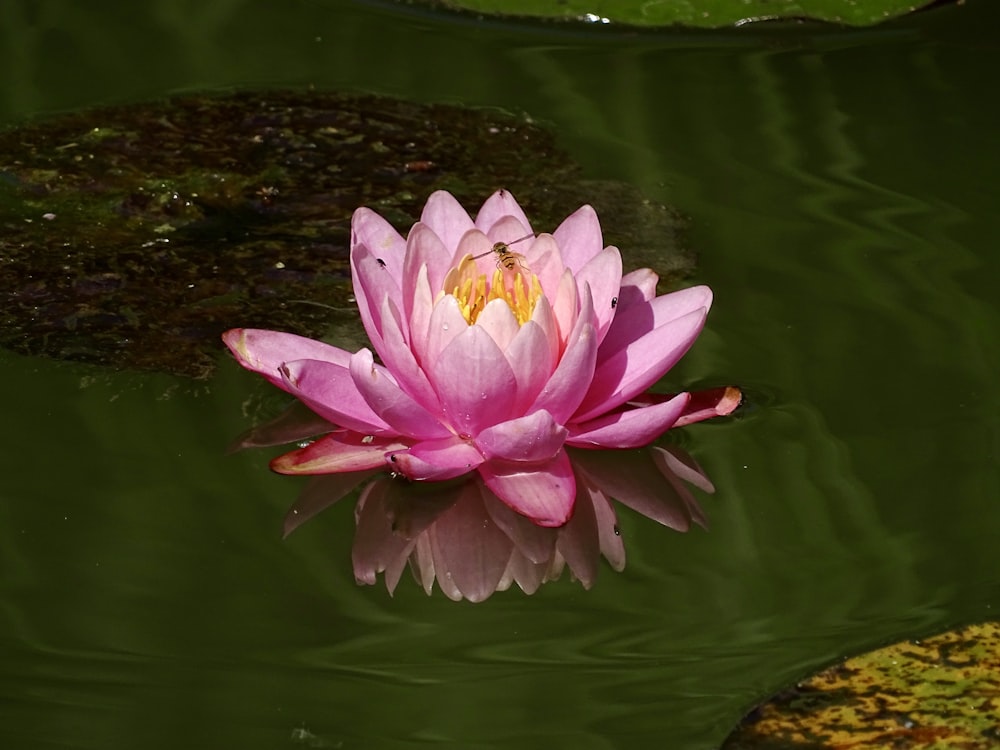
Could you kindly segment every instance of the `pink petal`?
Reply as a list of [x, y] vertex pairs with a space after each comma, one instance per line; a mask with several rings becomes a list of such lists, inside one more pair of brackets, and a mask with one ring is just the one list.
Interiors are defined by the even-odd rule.
[[512, 341], [521, 329], [508, 303], [500, 298], [488, 302], [476, 320], [476, 324], [488, 333], [501, 351], [505, 352]]
[[[601, 553], [608, 562], [611, 568], [617, 572], [624, 570], [626, 559], [625, 549], [621, 533], [619, 528], [617, 515], [611, 501], [602, 493], [588, 488], [587, 493], [594, 509], [599, 535]], [[580, 500], [578, 494], [578, 502], [585, 502]]]
[[576, 273], [603, 249], [603, 239], [597, 214], [591, 206], [584, 205], [564, 220], [553, 234], [560, 247], [567, 267]]
[[440, 405], [437, 396], [425, 373], [416, 360], [414, 352], [407, 344], [398, 321], [399, 314], [392, 300], [387, 298], [383, 303], [382, 317], [384, 338], [383, 342], [384, 346], [383, 361], [402, 389], [407, 393], [430, 414], [440, 414]]
[[416, 281], [422, 270], [427, 274], [430, 289], [439, 290], [450, 266], [455, 246], [444, 243], [434, 231], [423, 224], [417, 223], [408, 234], [401, 286], [404, 299], [404, 310], [408, 318], [412, 317], [417, 303], [414, 299], [416, 292]]
[[679, 427], [718, 416], [725, 416], [733, 412], [740, 404], [742, 400], [742, 394], [738, 388], [730, 386], [696, 392], [692, 394], [692, 398], [685, 411], [680, 417], [675, 425]]
[[403, 443], [382, 438], [375, 438], [366, 443], [364, 441], [371, 437], [351, 432], [337, 432], [323, 437], [303, 448], [284, 454], [273, 459], [270, 465], [275, 472], [283, 474], [310, 475], [361, 471], [386, 467], [386, 453], [400, 450], [406, 447]]
[[654, 298], [647, 304], [631, 304], [620, 298], [614, 321], [601, 345], [598, 361], [604, 361], [653, 330], [668, 326], [693, 312], [702, 311], [706, 314], [711, 305], [713, 295], [707, 286], [696, 286]]
[[468, 442], [455, 436], [434, 440], [427, 440], [416, 443], [405, 450], [389, 454], [388, 458], [391, 468], [411, 480], [429, 480], [438, 481], [456, 478], [474, 470], [485, 461], [481, 452]]
[[446, 248], [452, 249], [456, 248], [463, 234], [474, 227], [473, 222], [461, 204], [447, 191], [440, 190], [434, 192], [428, 197], [421, 215], [421, 222], [426, 225], [439, 237]]
[[497, 462], [489, 462], [478, 468], [485, 484], [502, 501], [515, 511], [524, 515], [539, 525], [550, 527], [560, 526], [566, 522], [572, 513], [576, 491], [576, 485], [573, 471], [565, 451], [561, 451], [553, 460], [526, 470], [523, 464], [512, 464]]
[[593, 316], [589, 287], [585, 286], [583, 290], [582, 305], [579, 317], [567, 343], [567, 348], [555, 370], [529, 411], [544, 409], [551, 413], [557, 422], [564, 424], [577, 409], [586, 393], [586, 385], [593, 378], [597, 352], [597, 344], [595, 332], [590, 322]]
[[401, 388], [384, 368], [375, 366], [372, 354], [368, 349], [362, 349], [351, 357], [350, 373], [356, 387], [373, 411], [397, 433], [418, 439], [432, 439], [450, 436], [451, 432], [439, 421], [437, 417], [429, 412]]
[[434, 307], [434, 295], [431, 290], [426, 267], [421, 267], [413, 283], [411, 309], [404, 312], [409, 317], [408, 325], [409, 345], [418, 364], [434, 360], [427, 355], [430, 326]]
[[656, 289], [659, 278], [657, 274], [648, 268], [639, 268], [624, 275], [621, 282], [622, 292], [617, 306], [621, 309], [627, 307], [632, 300], [651, 301], [656, 297]]
[[574, 277], [569, 270], [565, 270], [561, 278], [555, 297], [548, 297], [552, 302], [552, 310], [558, 329], [560, 341], [565, 343], [579, 315], [579, 308], [580, 302], [579, 297], [584, 287], [578, 287]]
[[687, 314], [681, 318], [651, 331], [604, 361], [598, 361], [590, 388], [577, 413], [573, 421], [583, 422], [617, 407], [648, 388], [665, 374], [687, 351], [694, 342], [703, 327], [708, 310], [703, 308]]
[[353, 289], [362, 323], [374, 349], [381, 355], [382, 347], [382, 333], [381, 310], [382, 302], [385, 298], [402, 299], [402, 294], [397, 283], [378, 263], [376, 258], [363, 246], [352, 248], [351, 258]]
[[308, 359], [326, 361], [346, 367], [350, 358], [350, 353], [320, 341], [288, 333], [258, 329], [232, 329], [223, 334], [222, 339], [243, 367], [262, 375], [278, 388], [287, 389], [280, 371], [281, 366], [287, 362], [302, 359]]
[[553, 419], [552, 415], [542, 409], [529, 415], [510, 420], [487, 428], [481, 431], [476, 438], [476, 445], [488, 460], [497, 459], [515, 462], [539, 462], [551, 460], [559, 453], [566, 439], [567, 429]]
[[514, 375], [503, 354], [487, 333], [476, 325], [466, 328], [441, 354], [433, 366], [433, 383], [441, 401], [445, 419], [460, 436], [475, 436], [486, 427], [504, 421], [510, 417], [512, 401], [516, 386]]
[[391, 583], [387, 572], [386, 584], [391, 594], [407, 556], [415, 543], [413, 539], [395, 533], [395, 520], [393, 510], [397, 483], [385, 480], [373, 482], [364, 489], [356, 507], [356, 528], [352, 550], [352, 560], [356, 582], [372, 585], [376, 582], [376, 574], [392, 569], [398, 572]]
[[326, 361], [310, 360], [290, 361], [282, 367], [283, 388], [307, 405], [314, 412], [330, 422], [363, 434], [396, 434], [395, 430], [373, 411], [355, 385], [348, 367]]
[[351, 242], [352, 254], [355, 247], [365, 247], [373, 257], [381, 259], [385, 265], [379, 268], [388, 272], [398, 286], [402, 278], [402, 270], [406, 249], [406, 242], [402, 237], [382, 216], [363, 206], [353, 213], [351, 227]]
[[593, 299], [596, 320], [595, 325], [598, 342], [602, 341], [616, 315], [617, 299], [620, 294], [622, 271], [622, 261], [620, 253], [616, 247], [608, 247], [598, 253], [575, 275], [578, 288], [582, 290], [586, 283], [590, 286]]
[[550, 234], [540, 234], [535, 239], [530, 248], [530, 254], [527, 260], [531, 272], [537, 276], [540, 284], [545, 295], [554, 299], [558, 290], [565, 268], [560, 249], [558, 245]]
[[456, 338], [469, 329], [469, 325], [462, 314], [457, 301], [452, 295], [446, 295], [435, 303], [430, 316], [426, 342], [423, 346], [416, 348], [425, 350], [425, 356], [420, 363], [425, 372], [431, 375], [444, 350], [448, 348]]
[[524, 235], [531, 232], [531, 225], [523, 211], [512, 195], [507, 191], [501, 189], [489, 197], [480, 210], [475, 221], [475, 226], [488, 235], [493, 226], [501, 219], [506, 216], [512, 216], [518, 220], [524, 229]]
[[566, 441], [571, 445], [579, 447], [622, 448], [634, 448], [647, 445], [672, 427], [687, 407], [690, 397], [688, 393], [682, 393], [670, 400], [657, 405], [615, 411], [582, 423], [570, 425], [570, 436]]
[[674, 477], [682, 480], [697, 487], [710, 495], [716, 491], [712, 482], [694, 459], [677, 446], [669, 446], [665, 448], [657, 446], [649, 449], [655, 464], [665, 476]]
[[517, 382], [517, 393], [513, 404], [512, 413], [526, 413], [553, 372], [554, 364], [553, 348], [541, 326], [529, 319], [520, 329], [504, 353]]

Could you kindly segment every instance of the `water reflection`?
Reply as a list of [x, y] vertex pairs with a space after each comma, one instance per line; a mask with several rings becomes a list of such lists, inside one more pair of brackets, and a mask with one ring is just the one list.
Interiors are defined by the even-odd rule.
[[[283, 529], [286, 536], [327, 508], [360, 490], [355, 510], [356, 529], [352, 553], [355, 578], [361, 584], [375, 584], [380, 573], [389, 592], [394, 593], [407, 567], [428, 595], [436, 586], [451, 600], [482, 601], [514, 584], [530, 595], [547, 582], [559, 579], [568, 568], [569, 575], [588, 589], [596, 582], [602, 556], [618, 573], [625, 568], [626, 554], [614, 500], [675, 531], [687, 531], [693, 523], [704, 527], [707, 521], [689, 485], [711, 494], [715, 488], [697, 463], [677, 445], [662, 445], [633, 450], [595, 451], [568, 449], [577, 483], [577, 497], [570, 522], [558, 528], [540, 527], [499, 500], [475, 473], [450, 482], [410, 482], [383, 469], [317, 476], [310, 481], [286, 515]], [[234, 445], [235, 449], [284, 443], [331, 429], [297, 402], [281, 417], [246, 434]]]

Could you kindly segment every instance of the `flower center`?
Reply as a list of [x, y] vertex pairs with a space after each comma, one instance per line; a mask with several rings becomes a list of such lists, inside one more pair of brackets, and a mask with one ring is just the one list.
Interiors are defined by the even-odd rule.
[[450, 294], [455, 297], [465, 318], [470, 325], [475, 324], [479, 315], [488, 303], [498, 298], [506, 302], [520, 325], [530, 320], [536, 303], [544, 295], [537, 276], [526, 269], [517, 258], [509, 258], [510, 262], [499, 264], [490, 281], [485, 274], [480, 273], [472, 256], [467, 254], [445, 277], [442, 294]]

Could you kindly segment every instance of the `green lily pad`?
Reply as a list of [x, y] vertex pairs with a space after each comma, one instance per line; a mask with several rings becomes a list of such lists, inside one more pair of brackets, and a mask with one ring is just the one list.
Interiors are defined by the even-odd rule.
[[986, 750], [1000, 746], [1000, 622], [987, 622], [919, 640], [902, 642], [848, 660], [799, 684], [755, 710], [723, 745], [723, 750], [804, 750], [811, 748], [905, 748], [909, 750], [929, 750], [939, 748], [964, 748], [968, 750]]
[[221, 349], [219, 334], [231, 327], [266, 327], [318, 338], [338, 326], [341, 343], [364, 340], [351, 295], [348, 255], [350, 217], [357, 206], [372, 206], [403, 232], [415, 222], [429, 193], [446, 188], [472, 211], [500, 186], [512, 191], [540, 231], [549, 231], [583, 203], [592, 203], [605, 222], [605, 240], [628, 249], [629, 262], [679, 276], [692, 269], [691, 255], [678, 248], [678, 213], [646, 200], [627, 184], [582, 179], [577, 166], [558, 147], [552, 133], [522, 116], [446, 105], [426, 105], [381, 97], [305, 91], [275, 91], [217, 96], [186, 96], [163, 101], [84, 111], [0, 132], [0, 346], [27, 354], [198, 377], [210, 375]]
[[592, 23], [618, 23], [637, 26], [655, 27], [677, 25], [706, 28], [719, 28], [759, 21], [790, 20], [806, 19], [855, 26], [870, 26], [904, 15], [931, 4], [932, 0], [917, 2], [910, 0], [552, 0], [545, 2], [538, 0], [442, 0], [444, 6], [487, 14], [585, 21]]

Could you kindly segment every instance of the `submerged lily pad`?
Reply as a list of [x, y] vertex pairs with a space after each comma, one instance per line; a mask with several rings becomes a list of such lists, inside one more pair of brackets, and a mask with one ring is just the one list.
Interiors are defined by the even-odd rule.
[[539, 231], [548, 231], [583, 202], [594, 205], [604, 221], [607, 241], [629, 249], [630, 265], [661, 257], [657, 270], [680, 275], [691, 269], [691, 256], [677, 249], [677, 213], [646, 201], [626, 184], [582, 180], [577, 167], [557, 146], [553, 134], [521, 116], [443, 105], [425, 105], [381, 97], [305, 91], [282, 91], [214, 96], [186, 96], [158, 102], [84, 111], [0, 132], [0, 344], [18, 352], [123, 367], [164, 371], [198, 377], [210, 374], [221, 347], [218, 334], [230, 327], [268, 327], [318, 337], [335, 325], [356, 325], [348, 261], [350, 215], [358, 205], [372, 206], [403, 232], [416, 220], [428, 194], [446, 188], [472, 209], [500, 186], [513, 191]]
[[677, 25], [706, 28], [719, 28], [759, 21], [796, 20], [806, 19], [855, 26], [872, 26], [932, 4], [933, 0], [818, 0], [551, 0], [545, 2], [538, 0], [441, 0], [440, 5], [487, 14], [585, 21], [591, 23], [617, 23], [638, 26], [656, 27]]
[[983, 750], [1000, 746], [1000, 623], [989, 622], [952, 631], [926, 639], [903, 642], [847, 660], [799, 684], [754, 711], [725, 743], [722, 750], [805, 750], [809, 748], [904, 748], [911, 750], [938, 748], [961, 748]]

